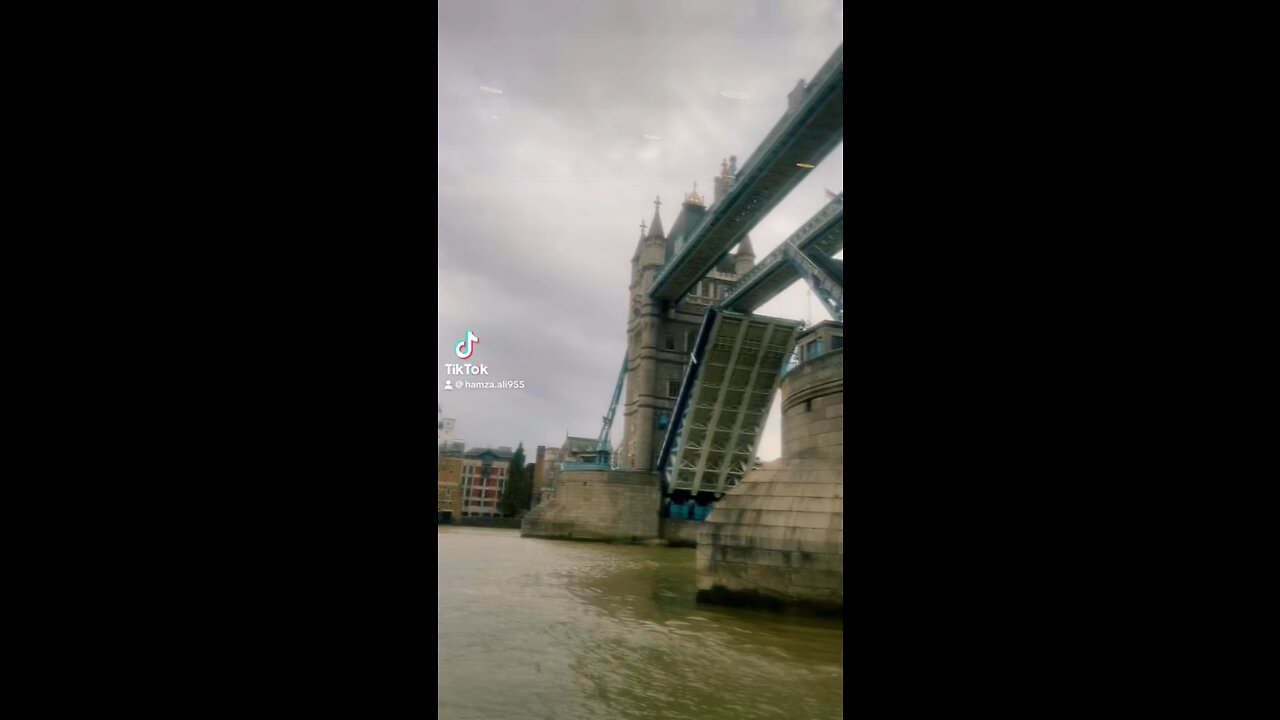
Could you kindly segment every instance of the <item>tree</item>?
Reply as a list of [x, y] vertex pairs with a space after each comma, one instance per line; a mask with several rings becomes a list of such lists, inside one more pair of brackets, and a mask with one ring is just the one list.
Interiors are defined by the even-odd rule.
[[528, 508], [530, 500], [532, 478], [527, 476], [524, 450], [522, 441], [517, 448], [508, 465], [508, 472], [502, 496], [499, 503], [499, 509], [502, 515], [510, 517], [516, 516], [520, 511]]

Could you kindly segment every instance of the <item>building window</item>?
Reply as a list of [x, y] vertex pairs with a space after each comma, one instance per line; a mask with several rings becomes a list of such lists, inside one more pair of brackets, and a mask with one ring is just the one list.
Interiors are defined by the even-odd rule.
[[681, 385], [681, 380], [671, 379], [668, 382], [668, 397], [673, 398], [677, 398], [679, 394]]
[[818, 353], [818, 340], [813, 340], [806, 345], [805, 356], [806, 360], [816, 357]]
[[843, 336], [832, 336], [832, 349], [837, 349], [843, 347]]
[[686, 333], [686, 339], [685, 350], [689, 352], [693, 351], [696, 338], [695, 332], [691, 330]]
[[668, 350], [675, 350], [675, 343], [674, 338], [671, 334], [667, 334], [665, 338], [665, 348]]

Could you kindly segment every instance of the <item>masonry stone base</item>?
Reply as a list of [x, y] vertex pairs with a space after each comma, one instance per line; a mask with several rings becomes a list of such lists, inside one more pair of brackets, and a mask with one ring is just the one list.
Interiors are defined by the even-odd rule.
[[698, 599], [709, 602], [832, 611], [843, 609], [843, 462], [821, 457], [796, 457], [777, 459], [749, 473], [741, 484], [723, 497], [700, 528], [696, 550]]
[[626, 542], [649, 542], [659, 540], [660, 483], [658, 476], [652, 473], [617, 471], [564, 471], [557, 476], [554, 496], [534, 508], [523, 520], [520, 534], [525, 537]]
[[686, 520], [667, 518], [663, 518], [661, 522], [662, 537], [670, 547], [695, 547], [697, 543], [698, 532], [705, 523], [701, 521]]

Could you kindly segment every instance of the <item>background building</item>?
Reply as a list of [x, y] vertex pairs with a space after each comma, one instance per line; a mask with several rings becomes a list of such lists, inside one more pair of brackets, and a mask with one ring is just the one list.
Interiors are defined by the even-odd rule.
[[495, 516], [499, 515], [498, 505], [509, 471], [508, 467], [512, 454], [509, 447], [496, 450], [487, 448], [476, 448], [465, 453], [461, 458], [460, 482], [462, 503], [461, 510], [461, 517]]
[[462, 496], [461, 481], [464, 441], [453, 441], [454, 420], [440, 417], [442, 410], [438, 404], [437, 484], [437, 509], [439, 522], [446, 522], [462, 517]]
[[554, 493], [554, 484], [558, 469], [560, 448], [549, 448], [540, 444], [536, 449], [531, 487], [532, 491], [531, 505], [535, 506]]
[[448, 455], [440, 454], [438, 458], [438, 473], [437, 477], [438, 521], [447, 522], [462, 516], [462, 490], [461, 486], [462, 468], [462, 458], [458, 455]]
[[437, 446], [442, 447], [450, 445], [453, 441], [453, 437], [456, 420], [452, 418], [444, 418], [441, 416], [442, 412], [438, 404], [438, 435]]

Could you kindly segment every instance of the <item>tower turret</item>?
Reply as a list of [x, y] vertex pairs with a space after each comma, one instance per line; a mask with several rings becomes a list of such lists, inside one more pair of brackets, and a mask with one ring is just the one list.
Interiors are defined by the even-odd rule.
[[743, 239], [739, 245], [734, 257], [734, 272], [740, 276], [744, 274], [752, 268], [755, 263], [755, 254], [750, 239], [749, 235], [743, 237]]
[[[660, 196], [654, 200], [655, 208], [653, 219], [649, 226], [648, 231], [641, 242], [639, 267], [642, 274], [646, 274], [646, 269], [663, 265], [666, 260], [666, 238], [660, 215]], [[648, 285], [646, 281], [645, 287], [647, 291]]]
[[[719, 202], [727, 193], [734, 179], [734, 175], [730, 168], [729, 160], [725, 158], [722, 162], [721, 173], [714, 179], [714, 186], [715, 202]], [[736, 155], [733, 159], [736, 167]]]

